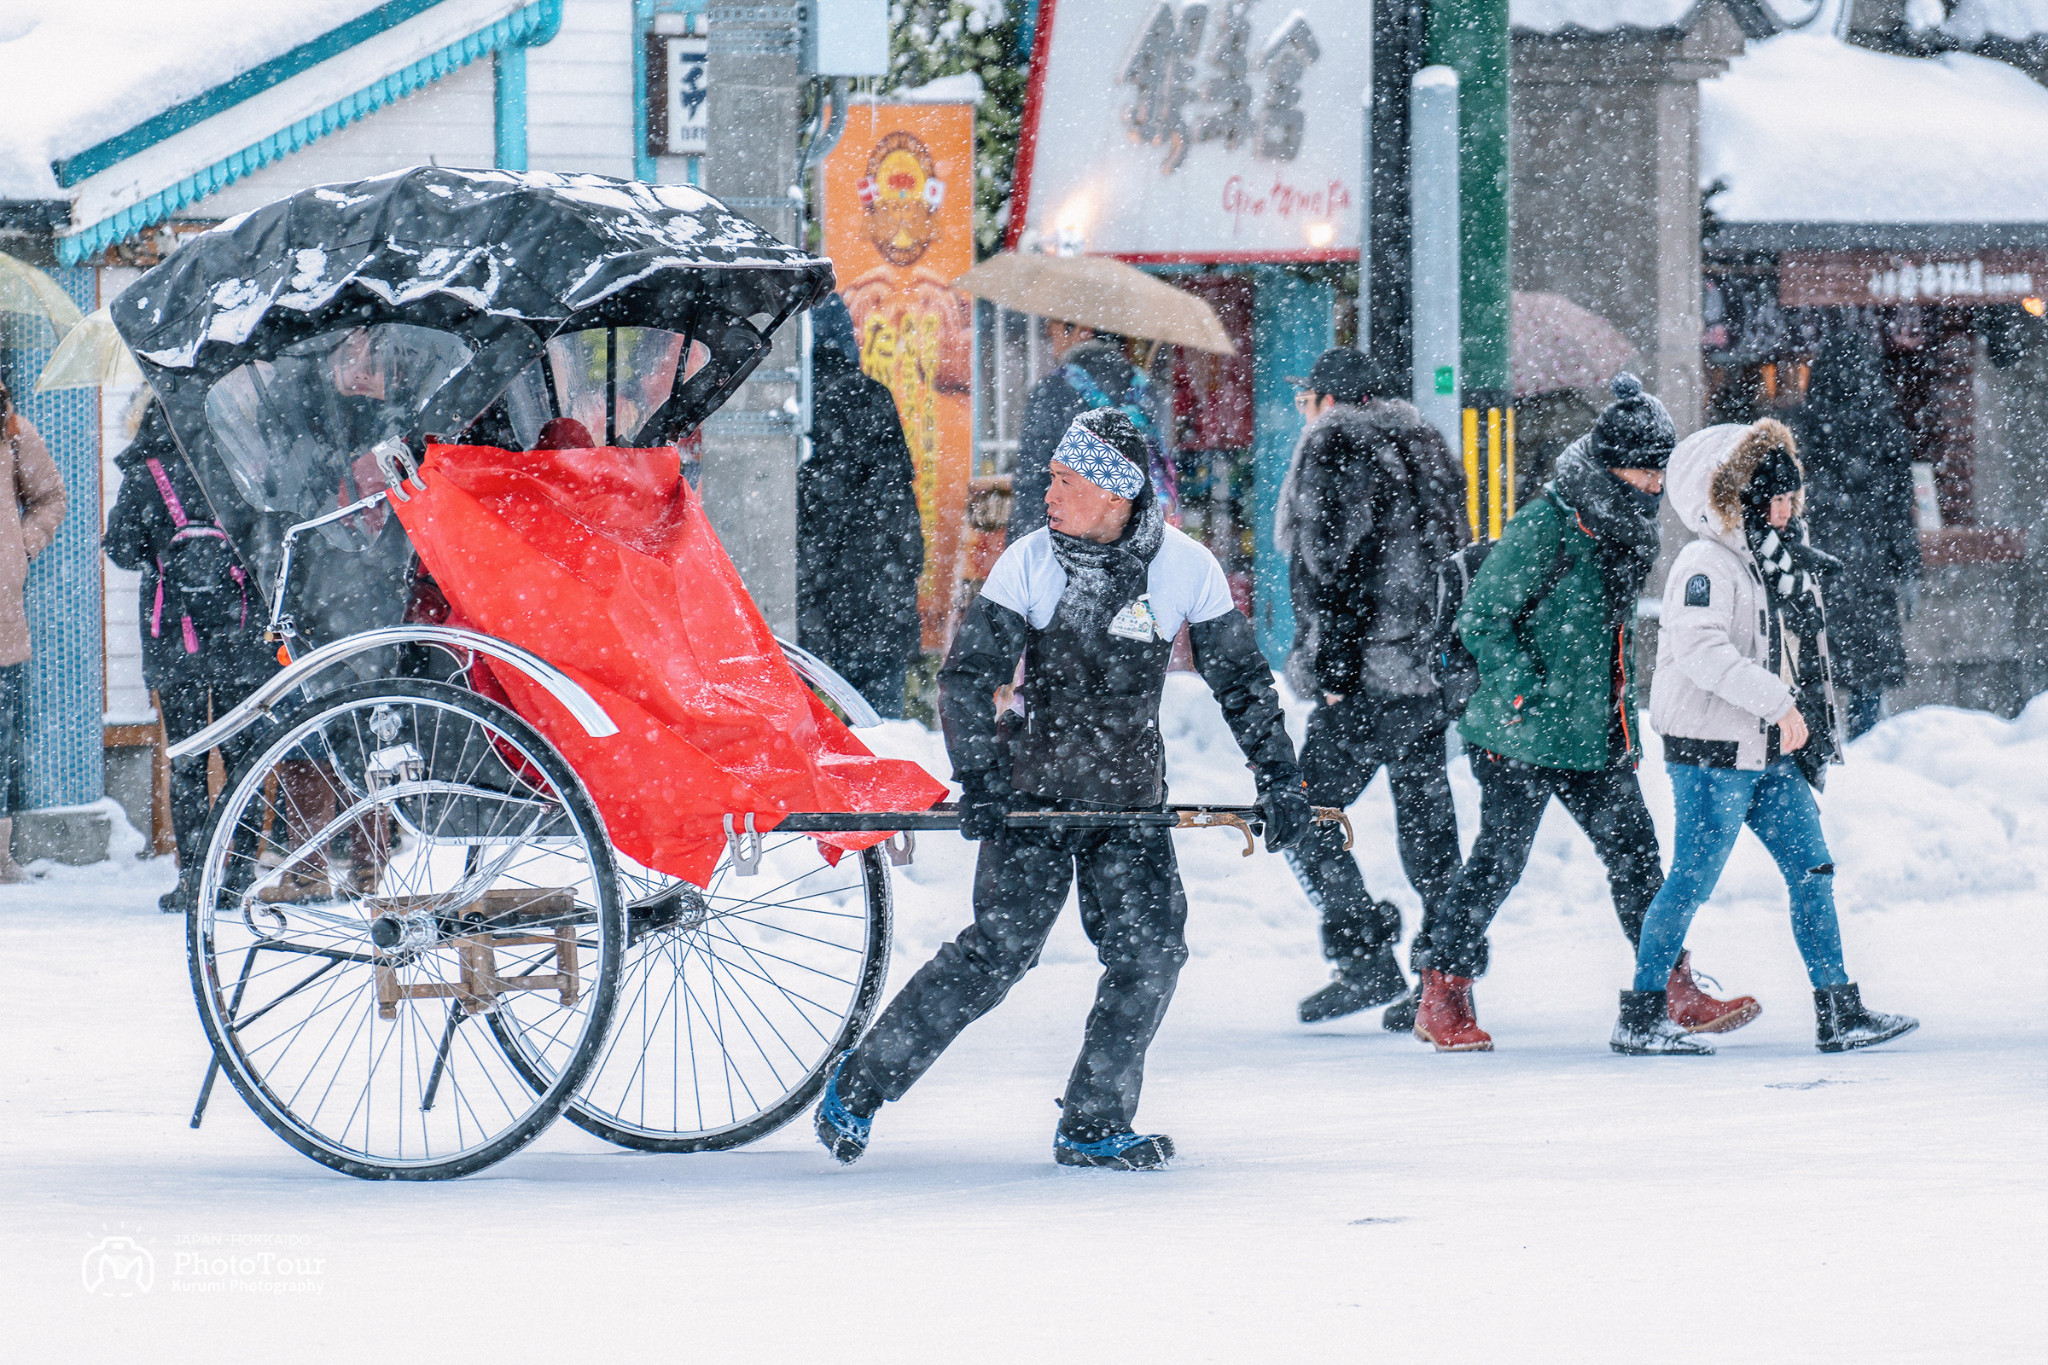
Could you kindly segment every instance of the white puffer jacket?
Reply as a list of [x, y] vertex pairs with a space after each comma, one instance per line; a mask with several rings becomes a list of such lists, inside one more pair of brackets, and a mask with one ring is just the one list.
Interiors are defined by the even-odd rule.
[[1789, 665], [1772, 671], [1769, 624], [1764, 613], [1765, 587], [1742, 528], [1739, 492], [1764, 455], [1777, 446], [1793, 450], [1792, 436], [1782, 424], [1768, 419], [1752, 425], [1726, 424], [1709, 427], [1678, 443], [1669, 463], [1665, 490], [1674, 510], [1694, 538], [1677, 556], [1665, 584], [1660, 621], [1657, 666], [1651, 690], [1650, 723], [1662, 736], [1734, 744], [1733, 767], [1754, 770], [1765, 767], [1771, 727], [1796, 701]]

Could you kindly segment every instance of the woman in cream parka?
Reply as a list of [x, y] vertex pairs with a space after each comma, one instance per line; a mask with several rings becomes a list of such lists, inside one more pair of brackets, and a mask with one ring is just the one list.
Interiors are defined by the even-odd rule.
[[1694, 539], [1678, 554], [1665, 584], [1650, 722], [1664, 738], [1664, 756], [1673, 782], [1676, 825], [1672, 866], [1644, 921], [1633, 990], [1623, 992], [1612, 1048], [1629, 1055], [1705, 1054], [1713, 1049], [1668, 1021], [1663, 987], [1680, 951], [1692, 916], [1710, 895], [1745, 823], [1776, 860], [1790, 892], [1793, 931], [1814, 989], [1819, 1050], [1833, 1052], [1883, 1043], [1918, 1026], [1912, 1018], [1869, 1013], [1844, 970], [1833, 888], [1834, 867], [1813, 797], [1830, 761], [1840, 761], [1840, 725], [1829, 669], [1821, 575], [1833, 562], [1810, 546], [1800, 520], [1803, 478], [1792, 433], [1778, 421], [1713, 426], [1680, 442], [1669, 463], [1666, 496]]

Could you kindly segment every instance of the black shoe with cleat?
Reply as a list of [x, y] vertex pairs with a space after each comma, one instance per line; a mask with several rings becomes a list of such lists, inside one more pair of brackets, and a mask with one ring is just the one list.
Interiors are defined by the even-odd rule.
[[1342, 964], [1330, 984], [1301, 1002], [1297, 1010], [1302, 1023], [1317, 1023], [1342, 1017], [1399, 999], [1408, 989], [1408, 984], [1400, 969], [1392, 947], [1385, 947], [1366, 958]]
[[1174, 1157], [1174, 1147], [1171, 1138], [1162, 1134], [1142, 1135], [1125, 1131], [1096, 1141], [1083, 1142], [1063, 1134], [1055, 1134], [1054, 1158], [1059, 1165], [1130, 1171], [1159, 1169]]
[[1713, 1054], [1714, 1049], [1669, 1019], [1667, 991], [1621, 991], [1619, 1017], [1610, 1040], [1612, 1050], [1623, 1055], [1642, 1056], [1704, 1056]]
[[1823, 1052], [1833, 1053], [1874, 1046], [1890, 1041], [1917, 1028], [1920, 1021], [1911, 1017], [1870, 1012], [1861, 1004], [1859, 988], [1854, 984], [1814, 989], [1817, 1020], [1817, 1049]]

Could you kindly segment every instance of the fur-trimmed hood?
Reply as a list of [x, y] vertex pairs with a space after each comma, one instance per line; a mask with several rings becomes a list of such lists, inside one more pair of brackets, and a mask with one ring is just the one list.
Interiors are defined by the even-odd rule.
[[[1782, 449], [1801, 470], [1794, 437], [1784, 424], [1768, 417], [1753, 424], [1723, 424], [1705, 428], [1677, 444], [1667, 469], [1666, 494], [1681, 522], [1693, 535], [1721, 541], [1746, 554], [1740, 494], [1765, 457], [1775, 449]], [[1803, 489], [1795, 503], [1795, 515], [1803, 514]]]

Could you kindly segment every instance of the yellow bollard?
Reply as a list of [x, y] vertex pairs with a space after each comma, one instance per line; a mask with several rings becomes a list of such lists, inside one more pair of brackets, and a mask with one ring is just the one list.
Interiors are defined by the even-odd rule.
[[1477, 409], [1465, 408], [1462, 414], [1462, 442], [1467, 491], [1467, 507], [1472, 539], [1476, 541], [1480, 535], [1480, 518], [1481, 496], [1480, 473], [1478, 458]]
[[1497, 541], [1501, 537], [1503, 523], [1502, 468], [1502, 418], [1500, 408], [1488, 408], [1487, 420], [1488, 539]]

